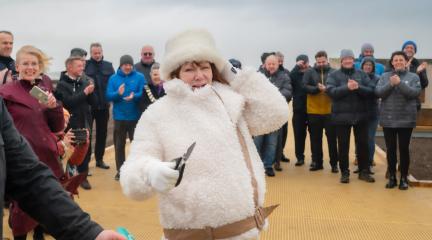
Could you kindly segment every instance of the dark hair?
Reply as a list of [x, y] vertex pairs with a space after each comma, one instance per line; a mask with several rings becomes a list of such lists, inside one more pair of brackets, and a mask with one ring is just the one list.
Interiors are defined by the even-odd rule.
[[235, 68], [242, 69], [242, 65], [240, 61], [236, 59], [232, 58], [230, 59], [229, 60], [229, 61]]
[[[221, 73], [217, 69], [215, 64], [210, 62], [210, 64], [213, 76], [213, 81], [219, 82], [223, 84], [229, 85], [228, 81], [222, 77]], [[170, 77], [171, 79], [175, 78], [179, 78], [179, 75], [182, 65], [175, 70], [170, 73]], [[201, 62], [194, 61], [190, 63], [197, 65], [198, 66], [200, 66]]]
[[315, 59], [322, 57], [328, 58], [326, 51], [320, 50], [322, 51], [318, 51], [315, 55]]
[[410, 60], [408, 58], [408, 57], [405, 52], [401, 51], [396, 51], [392, 53], [389, 63], [390, 68], [393, 69], [394, 69], [394, 65], [393, 67], [392, 62], [395, 56], [403, 56], [406, 61]]
[[271, 55], [275, 55], [277, 53], [273, 52], [264, 52], [261, 56], [261, 60], [262, 64], [264, 64], [266, 59], [267, 59], [267, 57]]

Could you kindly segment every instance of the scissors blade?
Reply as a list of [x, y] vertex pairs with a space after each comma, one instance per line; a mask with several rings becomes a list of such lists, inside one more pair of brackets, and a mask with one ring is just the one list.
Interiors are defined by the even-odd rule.
[[185, 161], [189, 158], [196, 144], [196, 142], [195, 142], [193, 143], [192, 143], [188, 149], [187, 150], [187, 151], [183, 156], [182, 160]]

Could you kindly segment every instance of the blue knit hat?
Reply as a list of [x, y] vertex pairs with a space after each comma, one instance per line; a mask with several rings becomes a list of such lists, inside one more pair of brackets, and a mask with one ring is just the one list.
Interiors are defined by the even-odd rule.
[[415, 42], [411, 40], [409, 40], [405, 42], [404, 43], [402, 46], [402, 50], [404, 50], [404, 48], [408, 45], [413, 45], [414, 47], [415, 53], [417, 53], [417, 46]]

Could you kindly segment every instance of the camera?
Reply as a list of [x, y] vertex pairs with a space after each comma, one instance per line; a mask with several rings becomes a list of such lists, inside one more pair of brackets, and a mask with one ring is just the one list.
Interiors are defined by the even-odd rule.
[[74, 135], [74, 137], [73, 139], [75, 144], [79, 145], [82, 144], [86, 143], [87, 139], [87, 130], [84, 128], [80, 129], [73, 129], [71, 130]]

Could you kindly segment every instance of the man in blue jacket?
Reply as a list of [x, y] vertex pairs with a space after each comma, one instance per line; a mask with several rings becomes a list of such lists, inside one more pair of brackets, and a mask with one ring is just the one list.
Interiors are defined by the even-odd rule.
[[126, 137], [127, 135], [132, 142], [136, 124], [142, 114], [139, 108], [139, 103], [142, 96], [144, 85], [147, 84], [144, 75], [134, 70], [133, 65], [133, 58], [129, 55], [123, 55], [120, 59], [120, 66], [116, 73], [110, 77], [106, 93], [107, 100], [113, 102], [114, 135], [115, 156], [117, 172], [115, 179], [119, 181], [119, 171], [125, 160], [125, 149]]

